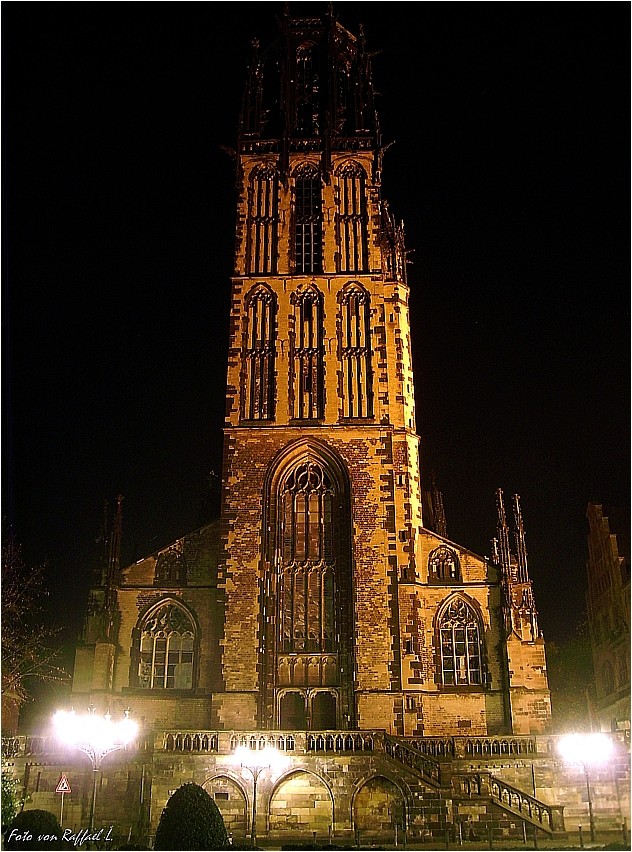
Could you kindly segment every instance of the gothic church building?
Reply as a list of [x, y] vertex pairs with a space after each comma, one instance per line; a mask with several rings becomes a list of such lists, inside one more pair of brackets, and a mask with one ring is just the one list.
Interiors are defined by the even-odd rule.
[[[99, 581], [91, 591], [83, 638], [77, 647], [72, 696], [73, 707], [117, 714], [128, 708], [141, 726], [144, 748], [125, 764], [144, 779], [146, 825], [133, 831], [152, 833], [170, 792], [186, 780], [197, 780], [214, 793], [230, 829], [247, 833], [252, 805], [243, 775], [229, 763], [234, 745], [274, 744], [294, 761], [284, 779], [262, 777], [259, 834], [283, 832], [295, 803], [294, 829], [345, 830], [400, 826], [438, 833], [459, 820], [455, 789], [433, 756], [481, 755], [493, 741], [516, 753], [532, 755], [551, 718], [545, 656], [528, 569], [520, 504], [514, 496], [508, 522], [503, 492], [497, 491], [497, 535], [488, 558], [447, 539], [440, 509], [424, 519], [414, 393], [404, 232], [381, 193], [383, 149], [366, 40], [342, 27], [331, 10], [321, 17], [295, 17], [285, 10], [276, 42], [265, 49], [253, 42], [237, 141], [236, 243], [232, 287], [220, 519], [129, 566], [120, 566], [120, 508], [109, 530], [107, 555]], [[550, 831], [556, 816], [544, 809], [537, 818]], [[502, 805], [499, 791], [487, 801], [488, 812]], [[435, 802], [431, 816], [413, 802]], [[312, 821], [306, 820], [301, 802], [312, 808]], [[107, 795], [98, 804], [107, 813]]]
[[333, 19], [286, 18], [278, 41], [266, 52], [255, 47], [248, 75], [238, 142], [237, 234], [231, 310], [221, 520], [122, 570], [107, 565], [102, 589], [95, 589], [84, 642], [78, 652], [73, 696], [93, 705], [109, 705], [120, 696], [152, 726], [185, 715], [190, 728], [307, 730], [384, 729], [398, 735], [436, 735], [466, 729], [473, 734], [542, 732], [550, 716], [544, 650], [528, 575], [519, 503], [515, 500], [515, 553], [513, 557], [500, 493], [498, 547], [490, 560], [476, 555], [424, 525], [418, 439], [416, 432], [404, 234], [381, 195], [382, 145], [366, 45]]

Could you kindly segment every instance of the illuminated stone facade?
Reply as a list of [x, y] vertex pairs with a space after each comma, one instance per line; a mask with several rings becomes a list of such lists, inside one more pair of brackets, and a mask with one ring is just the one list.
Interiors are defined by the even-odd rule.
[[[544, 805], [533, 790], [535, 764], [550, 803], [563, 786], [546, 732], [551, 711], [544, 652], [528, 569], [519, 499], [513, 499], [513, 524], [507, 523], [502, 492], [497, 492], [497, 535], [489, 559], [447, 539], [439, 506], [424, 526], [414, 390], [404, 232], [381, 195], [382, 146], [366, 45], [332, 18], [294, 18], [283, 14], [278, 41], [264, 52], [254, 44], [237, 147], [236, 247], [230, 318], [221, 519], [122, 569], [118, 562], [122, 508], [107, 525], [107, 557], [90, 599], [83, 639], [77, 650], [71, 703], [119, 714], [128, 707], [143, 731], [136, 752], [111, 756], [109, 791], [100, 795], [101, 819], [115, 819], [139, 838], [152, 835], [171, 790], [193, 779], [211, 791], [236, 838], [248, 831], [252, 802], [249, 774], [234, 762], [235, 747], [273, 745], [290, 760], [283, 770], [262, 772], [257, 834], [281, 837], [308, 833], [391, 838], [404, 829], [417, 838], [469, 832], [521, 837], [523, 821], [548, 833], [563, 828], [562, 807]], [[23, 761], [36, 745], [15, 745]], [[117, 812], [116, 794], [130, 799]]]
[[366, 45], [332, 19], [285, 18], [278, 42], [264, 53], [255, 45], [246, 88], [237, 155], [236, 253], [232, 287], [221, 520], [118, 572], [104, 570], [104, 588], [94, 590], [85, 643], [79, 650], [73, 693], [97, 704], [119, 699], [140, 710], [148, 723], [166, 725], [177, 707], [193, 728], [299, 730], [382, 729], [396, 735], [531, 734], [545, 730], [550, 714], [544, 650], [528, 575], [519, 502], [514, 498], [515, 555], [511, 553], [503, 497], [498, 491], [498, 538], [491, 559], [478, 556], [424, 525], [412, 363], [404, 233], [381, 195], [382, 146]]

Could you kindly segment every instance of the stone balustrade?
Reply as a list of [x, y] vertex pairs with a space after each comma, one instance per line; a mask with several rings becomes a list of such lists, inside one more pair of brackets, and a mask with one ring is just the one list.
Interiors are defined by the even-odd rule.
[[563, 807], [559, 806], [550, 806], [517, 788], [486, 772], [481, 773], [457, 773], [452, 776], [452, 787], [455, 794], [466, 797], [480, 797], [489, 798], [497, 804], [510, 811], [549, 834], [564, 830]]
[[389, 756], [418, 772], [424, 779], [434, 786], [441, 786], [443, 781], [441, 767], [437, 760], [428, 756], [402, 739], [384, 735], [384, 749]]

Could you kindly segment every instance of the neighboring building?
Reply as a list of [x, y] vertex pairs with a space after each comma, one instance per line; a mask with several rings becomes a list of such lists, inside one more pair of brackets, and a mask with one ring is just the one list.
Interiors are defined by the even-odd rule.
[[[99, 814], [142, 838], [152, 834], [171, 791], [193, 779], [211, 791], [236, 838], [250, 831], [251, 780], [234, 755], [236, 745], [247, 745], [255, 757], [265, 745], [274, 745], [290, 761], [283, 770], [264, 770], [258, 782], [258, 834], [285, 839], [293, 834], [391, 839], [398, 828], [416, 839], [468, 833], [522, 838], [523, 822], [551, 833], [564, 827], [559, 797], [577, 788], [558, 771], [549, 729], [550, 705], [544, 647], [529, 577], [520, 501], [514, 495], [509, 525], [501, 490], [496, 492], [497, 532], [490, 559], [448, 539], [442, 500], [433, 488], [432, 516], [424, 526], [414, 395], [404, 233], [381, 195], [382, 144], [366, 43], [339, 24], [331, 11], [321, 17], [291, 17], [285, 6], [277, 41], [265, 51], [254, 42], [237, 146], [237, 235], [231, 305], [221, 519], [128, 566], [119, 566], [120, 500], [98, 583], [92, 588], [82, 641], [77, 650], [71, 703], [116, 715], [129, 707], [143, 730], [138, 752], [108, 756], [110, 779], [99, 795]], [[29, 750], [49, 747], [27, 742], [15, 746], [19, 759], [28, 761]], [[68, 755], [37, 771], [52, 778]], [[84, 816], [92, 787], [82, 780]], [[34, 773], [25, 771], [25, 790], [34, 789]], [[49, 800], [33, 791], [32, 802], [44, 807]]]
[[600, 504], [588, 503], [587, 516], [589, 526], [587, 572], [588, 576], [587, 609], [597, 695], [595, 708], [601, 729], [605, 731], [630, 728], [630, 660], [631, 646], [630, 623], [630, 509], [606, 509]]

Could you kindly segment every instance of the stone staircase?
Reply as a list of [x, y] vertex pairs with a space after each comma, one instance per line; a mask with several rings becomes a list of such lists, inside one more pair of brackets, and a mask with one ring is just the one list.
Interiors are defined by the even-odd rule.
[[418, 748], [418, 742], [384, 734], [384, 750], [389, 759], [412, 771], [423, 783], [440, 794], [441, 798], [453, 800], [455, 820], [465, 822], [472, 804], [488, 804], [486, 825], [494, 823], [494, 811], [500, 811], [504, 816], [539, 829], [550, 837], [565, 833], [563, 807], [551, 806], [496, 777], [491, 772], [483, 771], [470, 772], [454, 769], [450, 754], [440, 757], [432, 756]]

